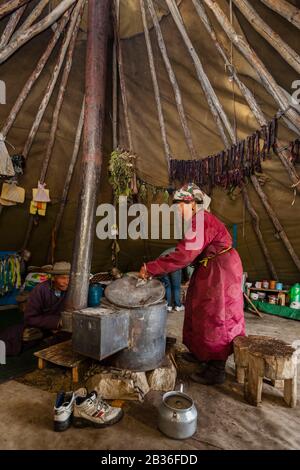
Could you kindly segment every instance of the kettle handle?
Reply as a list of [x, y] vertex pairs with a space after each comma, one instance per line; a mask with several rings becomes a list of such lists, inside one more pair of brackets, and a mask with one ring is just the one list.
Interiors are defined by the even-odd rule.
[[184, 385], [183, 382], [180, 382], [179, 388], [179, 392], [183, 393], [184, 389]]

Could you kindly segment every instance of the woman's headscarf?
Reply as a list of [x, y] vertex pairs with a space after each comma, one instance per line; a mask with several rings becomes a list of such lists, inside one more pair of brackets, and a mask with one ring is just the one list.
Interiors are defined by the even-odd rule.
[[205, 193], [196, 185], [194, 183], [190, 183], [185, 185], [180, 189], [175, 192], [173, 199], [174, 202], [187, 202], [187, 203], [195, 201], [198, 204], [202, 204], [202, 208], [205, 210], [208, 210], [211, 202], [211, 198]]

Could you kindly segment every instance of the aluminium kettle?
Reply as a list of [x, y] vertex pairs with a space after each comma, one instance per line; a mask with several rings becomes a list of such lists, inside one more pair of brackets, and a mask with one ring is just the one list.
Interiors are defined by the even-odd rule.
[[193, 400], [187, 394], [183, 393], [183, 384], [181, 384], [179, 391], [171, 391], [164, 394], [158, 410], [159, 417], [158, 418], [158, 428], [165, 435], [174, 439], [186, 439], [194, 435], [197, 429], [197, 410]]

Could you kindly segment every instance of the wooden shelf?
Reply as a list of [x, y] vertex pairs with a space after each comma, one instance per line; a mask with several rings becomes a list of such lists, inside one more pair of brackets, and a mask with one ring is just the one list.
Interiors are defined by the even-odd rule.
[[250, 290], [257, 291], [269, 292], [280, 293], [288, 293], [288, 291], [286, 290], [269, 289], [262, 288], [250, 287]]

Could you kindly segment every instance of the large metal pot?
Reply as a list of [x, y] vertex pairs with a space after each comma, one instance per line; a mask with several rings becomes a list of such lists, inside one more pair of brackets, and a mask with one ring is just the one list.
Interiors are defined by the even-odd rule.
[[145, 371], [152, 370], [159, 367], [165, 355], [166, 341], [167, 302], [163, 302], [158, 304], [144, 307], [128, 309], [129, 313], [129, 336], [128, 347], [118, 353], [110, 359], [110, 363], [115, 366], [122, 369], [128, 369], [136, 371]]
[[158, 425], [161, 432], [174, 439], [186, 439], [194, 435], [197, 429], [197, 410], [193, 401], [187, 394], [183, 393], [183, 388], [182, 385], [180, 391], [172, 391], [164, 394], [158, 412], [159, 412]]

